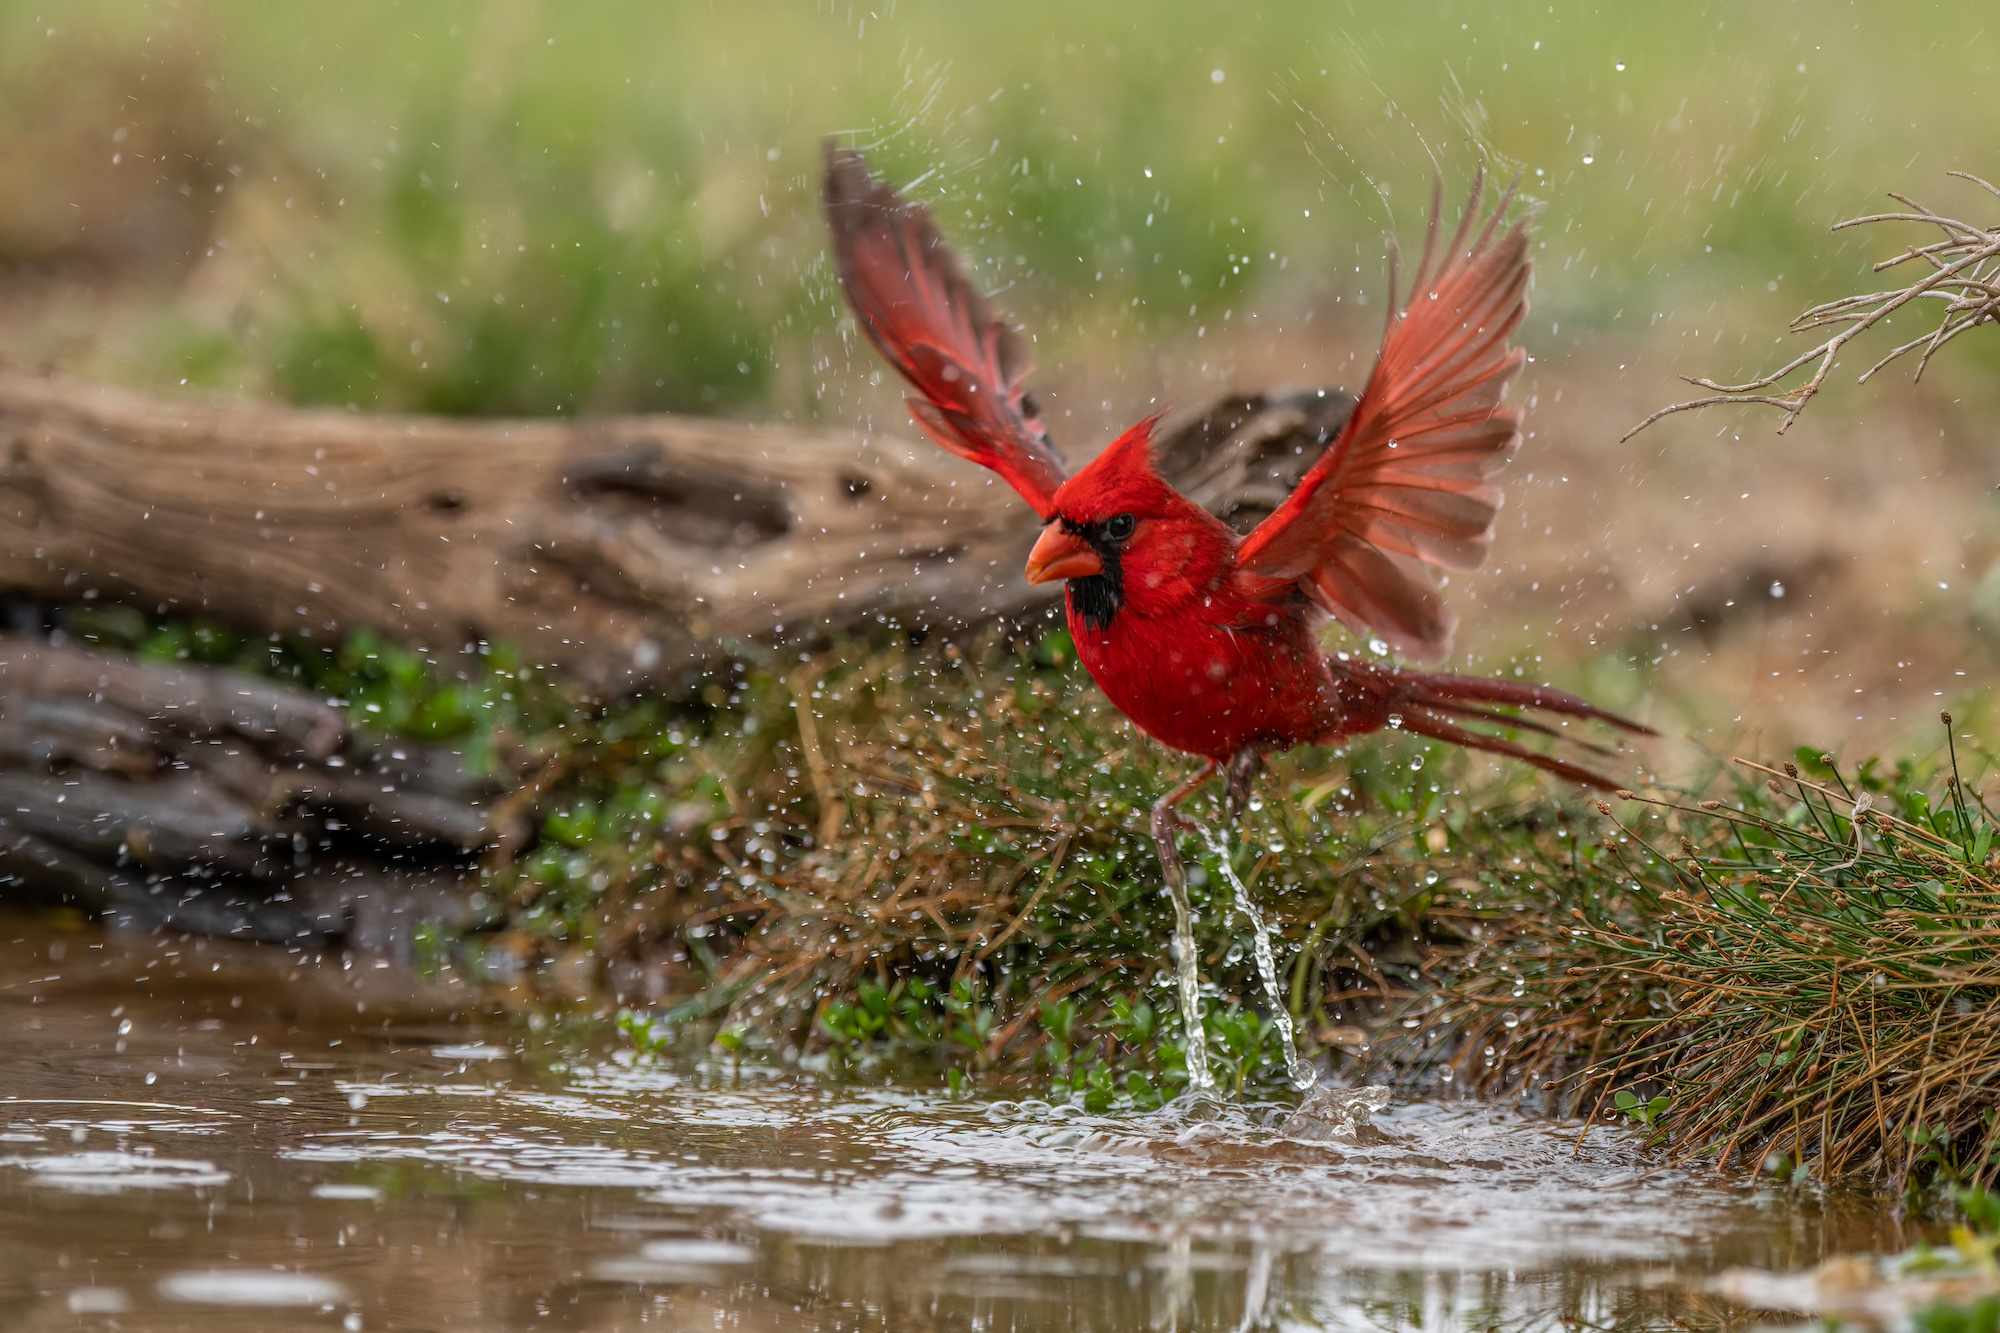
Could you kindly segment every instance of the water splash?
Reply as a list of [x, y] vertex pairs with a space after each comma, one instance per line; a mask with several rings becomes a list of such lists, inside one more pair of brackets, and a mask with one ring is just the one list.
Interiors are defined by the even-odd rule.
[[1356, 1088], [1341, 1088], [1322, 1085], [1314, 1088], [1283, 1124], [1283, 1132], [1294, 1138], [1307, 1140], [1359, 1142], [1372, 1129], [1371, 1118], [1390, 1103], [1388, 1088], [1373, 1085]]
[[1167, 866], [1166, 883], [1175, 912], [1173, 947], [1179, 1007], [1182, 1020], [1190, 1092], [1197, 1094], [1212, 1094], [1215, 1084], [1208, 1058], [1206, 1036], [1201, 1014], [1197, 957], [1191, 922], [1191, 910], [1185, 886], [1185, 875], [1178, 865]]
[[1236, 909], [1248, 922], [1252, 931], [1254, 959], [1266, 994], [1271, 1021], [1280, 1035], [1287, 1077], [1294, 1088], [1303, 1091], [1312, 1087], [1317, 1077], [1314, 1068], [1299, 1057], [1295, 1029], [1288, 1003], [1280, 987], [1268, 925], [1234, 867], [1228, 844], [1221, 832], [1202, 826], [1200, 834], [1209, 851], [1216, 857], [1222, 874], [1231, 886]]

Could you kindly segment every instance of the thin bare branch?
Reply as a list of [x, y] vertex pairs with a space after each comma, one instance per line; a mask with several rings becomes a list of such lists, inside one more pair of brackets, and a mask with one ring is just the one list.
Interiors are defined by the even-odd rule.
[[[1864, 383], [1889, 364], [1920, 350], [1914, 375], [1919, 380], [1935, 354], [1948, 342], [1982, 323], [2000, 323], [2000, 226], [1984, 227], [1942, 215], [1900, 193], [1889, 194], [1910, 211], [1873, 214], [1836, 223], [1832, 231], [1885, 223], [1912, 223], [1939, 228], [1945, 238], [1925, 245], [1912, 245], [1893, 258], [1872, 265], [1876, 273], [1920, 259], [1928, 263], [1930, 272], [1902, 287], [1850, 296], [1809, 308], [1789, 325], [1794, 333], [1828, 329], [1839, 330], [1774, 372], [1742, 384], [1728, 385], [1700, 377], [1682, 377], [1692, 384], [1713, 391], [1711, 396], [1671, 405], [1652, 414], [1622, 438], [1627, 440], [1667, 415], [1730, 403], [1776, 406], [1785, 411], [1777, 433], [1785, 433], [1823, 386], [1844, 346], [1901, 310], [1921, 300], [1942, 300], [1946, 306], [1934, 330], [1896, 346], [1859, 376], [1857, 383]], [[2000, 188], [1968, 172], [1948, 172], [2000, 198]], [[1803, 382], [1779, 392], [1768, 392], [1808, 365], [1814, 368]]]
[[1632, 438], [1658, 420], [1673, 414], [1723, 404], [1760, 404], [1787, 408], [1787, 418], [1779, 433], [1790, 424], [1804, 404], [1803, 400], [1783, 396], [1726, 394], [1673, 404], [1658, 410], [1620, 438], [1621, 443]]
[[1946, 173], [1949, 177], [1960, 179], [1976, 184], [2000, 199], [2000, 188], [1973, 173], [1957, 170], [1951, 170]]

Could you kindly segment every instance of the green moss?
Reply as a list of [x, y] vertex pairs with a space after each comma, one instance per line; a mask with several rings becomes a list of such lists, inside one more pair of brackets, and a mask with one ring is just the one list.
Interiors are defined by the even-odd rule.
[[475, 765], [491, 768], [499, 762], [497, 748], [503, 743], [532, 751], [559, 747], [568, 726], [588, 712], [587, 707], [521, 665], [518, 653], [508, 645], [476, 644], [456, 654], [426, 655], [386, 642], [368, 631], [356, 632], [337, 647], [295, 636], [252, 636], [205, 617], [159, 617], [119, 603], [82, 603], [57, 608], [57, 625], [86, 646], [130, 652], [146, 661], [223, 666], [304, 685], [345, 710], [363, 734], [409, 738], [454, 745], [466, 752]]

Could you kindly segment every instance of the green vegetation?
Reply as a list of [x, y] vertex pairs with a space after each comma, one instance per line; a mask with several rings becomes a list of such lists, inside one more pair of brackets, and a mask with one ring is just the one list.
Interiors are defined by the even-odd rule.
[[336, 647], [291, 635], [247, 636], [207, 618], [153, 618], [127, 605], [90, 603], [60, 608], [55, 626], [87, 646], [130, 652], [143, 660], [229, 667], [307, 686], [346, 709], [362, 731], [456, 744], [477, 764], [488, 769], [499, 762], [498, 746], [519, 746], [533, 736], [559, 735], [574, 709], [561, 695], [520, 665], [516, 652], [504, 645], [484, 645], [459, 661], [440, 663], [361, 631]]
[[[1143, 344], [1289, 322], [1380, 297], [1383, 227], [1413, 233], [1437, 159], [1456, 192], [1477, 157], [1520, 171], [1545, 209], [1534, 344], [1549, 359], [1572, 337], [1610, 329], [1709, 340], [1843, 290], [1872, 242], [1825, 239], [1826, 224], [1956, 167], [1979, 167], [1991, 145], [1958, 98], [1988, 75], [1999, 38], [1973, 0], [1933, 6], [1920, 25], [1886, 2], [1808, 18], [1786, 8], [1508, 4], [1337, 8], [1295, 0], [1239, 11], [1195, 5], [1017, 6], [993, 12], [927, 1], [764, 14], [688, 3], [529, 7], [371, 1], [298, 11], [231, 0], [86, 0], [60, 9], [9, 1], [0, 14], [0, 259], [48, 274], [94, 273], [87, 299], [20, 289], [34, 315], [7, 339], [14, 357], [150, 386], [274, 394], [296, 402], [473, 413], [669, 408], [855, 415], [814, 203], [820, 137], [834, 131], [873, 147], [882, 166], [929, 197], [1040, 339], [1044, 362], [1133, 363]], [[1762, 368], [1763, 349], [1711, 350], [1701, 369]], [[1755, 316], [1717, 322], [1715, 301], [1752, 303]]]
[[[1290, 1005], [1312, 1044], [1357, 1049], [1356, 1027], [1374, 1035], [1357, 1058], [1322, 1052], [1357, 1075], [1445, 1083], [1633, 1119], [1665, 1153], [1764, 1167], [1788, 1179], [1859, 1177], [1933, 1185], [1991, 1181], [2000, 1162], [1989, 1080], [2000, 1059], [1993, 821], [1960, 763], [1990, 760], [1948, 749], [1941, 767], [1868, 764], [1840, 774], [1811, 754], [1783, 771], [1736, 778], [1729, 801], [1673, 796], [1595, 810], [1551, 804], [1522, 776], [1391, 735], [1347, 753], [1294, 753], [1248, 817], [1238, 860], [1288, 944]], [[1031, 651], [967, 655], [886, 649], [815, 660], [787, 677], [751, 673], [661, 770], [659, 802], [698, 802], [699, 834], [646, 857], [629, 824], [598, 842], [593, 883], [613, 883], [621, 946], [681, 950], [677, 1007], [636, 1023], [650, 1043], [672, 1040], [680, 1025], [827, 1055], [839, 1067], [929, 1067], [951, 1079], [1028, 1083], [1088, 1105], [1149, 1104], [1185, 1081], [1161, 944], [1168, 926], [1142, 816], [1174, 766], [1095, 700], [1055, 634]], [[1225, 1085], [1277, 1088], [1278, 1063], [1242, 932], [1209, 865], [1195, 878], [1211, 1040]]]
[[1468, 957], [1425, 1006], [1437, 1064], [1451, 1064], [1486, 1091], [1548, 1091], [1596, 1116], [1620, 1111], [1645, 1123], [1672, 1154], [1757, 1165], [1787, 1179], [1859, 1177], [1930, 1186], [1993, 1182], [2000, 1160], [1992, 1081], [2000, 1065], [2000, 976], [1993, 947], [2000, 904], [1993, 853], [1995, 820], [1960, 767], [1962, 740], [1947, 745], [1942, 767], [1865, 763], [1844, 773], [1806, 750], [1780, 771], [1743, 766], [1729, 800], [1648, 799], [1638, 820], [1618, 823], [1540, 896], [1493, 920], [1497, 941]]
[[[583, 953], [653, 971], [669, 1001], [621, 1020], [645, 1049], [708, 1045], [822, 1062], [836, 1074], [884, 1073], [1030, 1092], [1095, 1108], [1156, 1106], [1188, 1081], [1163, 944], [1171, 923], [1145, 822], [1149, 804], [1182, 769], [1099, 700], [1061, 632], [980, 649], [859, 642], [791, 663], [747, 663], [687, 699], [599, 703], [532, 677], [498, 649], [442, 667], [362, 636], [340, 648], [242, 639], [202, 622], [156, 624], [118, 607], [66, 611], [70, 633], [153, 657], [227, 663], [312, 683], [378, 731], [457, 741], [522, 770], [542, 815], [538, 845], [485, 871], [506, 916], [500, 937], [429, 945], [470, 965], [492, 946], [529, 961]], [[1859, 1177], [1922, 1186], [1986, 1186], [2000, 1174], [1992, 1079], [2000, 1064], [1998, 821], [1977, 793], [1992, 757], [1950, 732], [1936, 762], [1837, 768], [1808, 750], [1780, 769], [1721, 764], [1708, 789], [1602, 803], [1552, 801], [1537, 777], [1398, 734], [1284, 756], [1246, 817], [1235, 857], [1279, 934], [1290, 1008], [1308, 1047], [1349, 1075], [1471, 1089], [1638, 1124], [1663, 1154], [1761, 1168], [1787, 1181]], [[1224, 1089], [1280, 1096], [1283, 1069], [1246, 940], [1211, 852], [1191, 862], [1211, 1055]]]

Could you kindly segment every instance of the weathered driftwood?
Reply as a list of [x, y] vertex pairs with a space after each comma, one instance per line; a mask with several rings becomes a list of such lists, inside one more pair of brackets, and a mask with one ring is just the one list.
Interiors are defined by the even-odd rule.
[[[1048, 599], [1019, 575], [1035, 527], [1008, 488], [926, 442], [685, 417], [625, 417], [573, 422], [447, 420], [304, 411], [160, 398], [66, 380], [0, 373], [0, 590], [48, 598], [125, 600], [151, 611], [205, 614], [240, 627], [334, 637], [362, 627], [437, 650], [480, 638], [518, 643], [533, 661], [608, 689], [675, 681], [743, 645], [809, 636], [883, 615], [911, 625], [975, 621], [1022, 611]], [[1228, 397], [1163, 442], [1165, 472], [1210, 507], [1244, 521], [1268, 511], [1346, 415], [1345, 394], [1310, 392], [1281, 399]], [[254, 699], [243, 706], [305, 753], [323, 745], [312, 716], [264, 716]], [[79, 714], [61, 744], [112, 746]], [[237, 708], [231, 699], [207, 699], [201, 708]]]
[[63, 900], [123, 923], [313, 944], [344, 937], [380, 946], [408, 940], [417, 919], [442, 917], [463, 925], [472, 914], [472, 855], [504, 837], [521, 840], [497, 799], [511, 780], [478, 773], [445, 747], [368, 739], [351, 729], [344, 714], [310, 692], [220, 668], [150, 664], [14, 635], [0, 638], [0, 899]]

